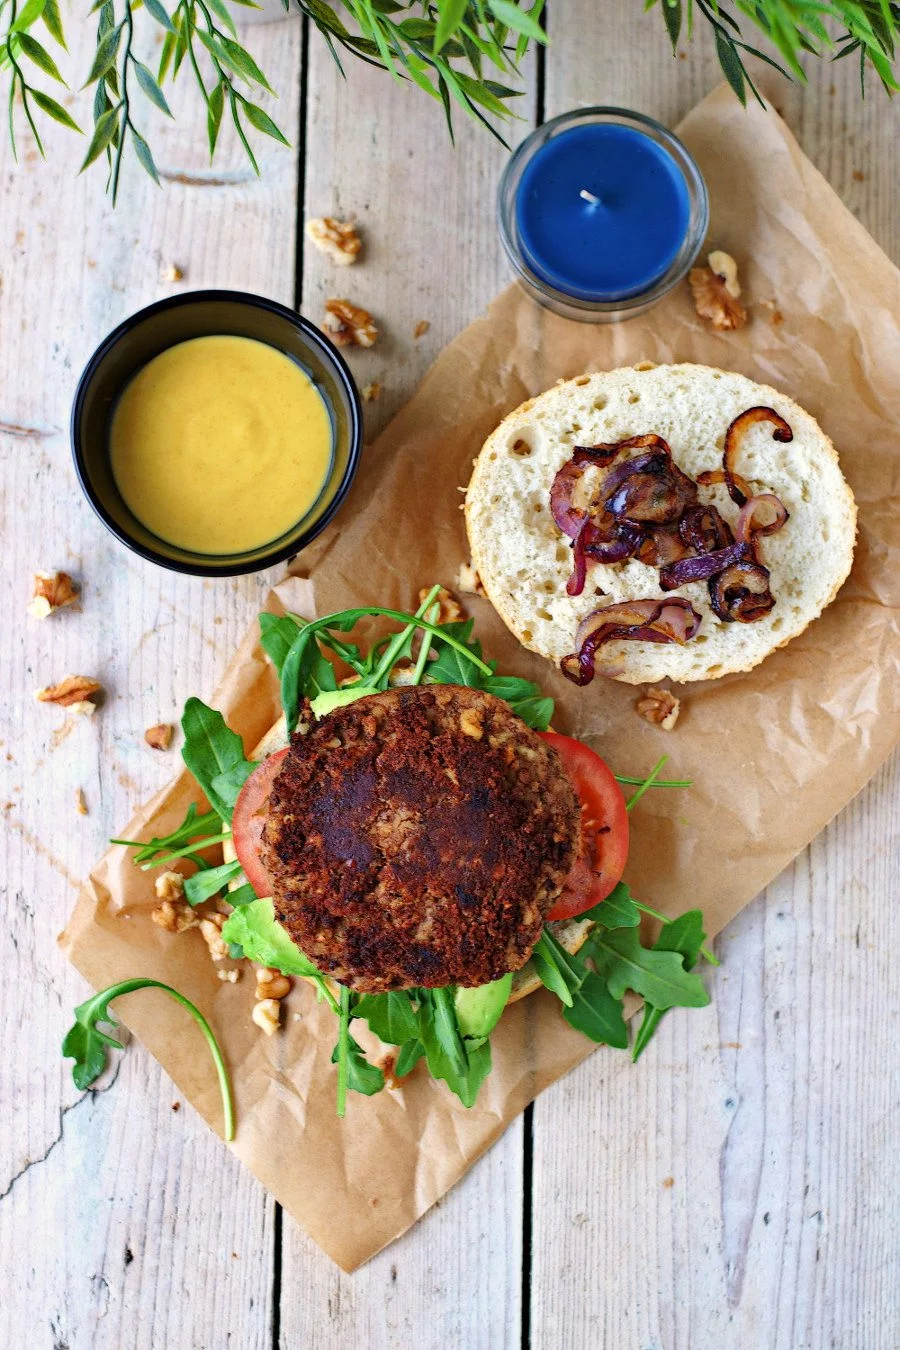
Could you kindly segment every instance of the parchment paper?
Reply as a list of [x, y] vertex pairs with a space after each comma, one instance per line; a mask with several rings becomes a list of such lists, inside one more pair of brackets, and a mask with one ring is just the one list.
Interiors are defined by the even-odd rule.
[[[451, 586], [466, 550], [459, 491], [482, 440], [508, 410], [561, 377], [635, 362], [698, 361], [736, 370], [785, 390], [812, 412], [835, 442], [861, 509], [855, 570], [838, 599], [805, 634], [751, 673], [684, 689], [681, 721], [670, 735], [644, 722], [633, 711], [636, 690], [601, 680], [581, 691], [518, 646], [483, 600], [469, 603], [486, 650], [504, 670], [532, 677], [558, 699], [557, 725], [595, 743], [618, 772], [643, 774], [665, 750], [672, 770], [696, 783], [690, 793], [650, 793], [635, 814], [628, 878], [640, 896], [673, 914], [699, 904], [714, 934], [751, 900], [864, 784], [898, 740], [900, 533], [898, 430], [900, 423], [900, 275], [806, 159], [775, 112], [741, 107], [722, 89], [699, 104], [679, 129], [707, 177], [712, 205], [710, 243], [736, 256], [753, 319], [737, 334], [716, 335], [697, 319], [685, 286], [645, 317], [617, 326], [578, 325], [550, 315], [512, 287], [441, 355], [417, 394], [367, 454], [348, 507], [302, 562], [313, 586], [295, 578], [268, 601], [310, 615], [365, 602], [409, 608], [420, 586], [439, 581]], [[151, 924], [152, 885], [119, 848], [108, 853], [86, 883], [63, 941], [68, 956], [97, 988], [131, 975], [152, 975], [175, 985], [204, 1008], [224, 1044], [236, 1084], [239, 1156], [343, 1269], [351, 1270], [405, 1230], [462, 1175], [532, 1097], [593, 1051], [590, 1043], [567, 1027], [551, 997], [539, 993], [508, 1010], [494, 1036], [494, 1069], [472, 1111], [417, 1071], [402, 1089], [368, 1099], [352, 1095], [344, 1123], [334, 1118], [333, 1019], [304, 988], [293, 992], [285, 1030], [268, 1040], [250, 1023], [251, 982], [220, 983], [198, 933], [170, 936]], [[150, 992], [122, 1005], [121, 1014], [214, 1129], [222, 1128], [217, 1089], [207, 1053], [176, 1005]], [[251, 747], [278, 714], [276, 681], [255, 644], [255, 624], [213, 699]], [[129, 836], [174, 827], [192, 794], [184, 774], [131, 821]], [[775, 323], [761, 299], [772, 300], [784, 319]]]

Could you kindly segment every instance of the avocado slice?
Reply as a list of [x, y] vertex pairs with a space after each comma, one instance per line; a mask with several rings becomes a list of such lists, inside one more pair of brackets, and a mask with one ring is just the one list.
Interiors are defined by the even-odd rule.
[[510, 973], [495, 981], [478, 987], [458, 987], [455, 994], [455, 1008], [460, 1034], [469, 1042], [474, 1040], [481, 1042], [488, 1037], [498, 1022], [510, 996], [513, 977]]
[[333, 691], [325, 691], [316, 696], [311, 703], [312, 712], [316, 718], [321, 718], [337, 708], [345, 706], [363, 697], [376, 694], [381, 691], [375, 688], [362, 685], [353, 685]]

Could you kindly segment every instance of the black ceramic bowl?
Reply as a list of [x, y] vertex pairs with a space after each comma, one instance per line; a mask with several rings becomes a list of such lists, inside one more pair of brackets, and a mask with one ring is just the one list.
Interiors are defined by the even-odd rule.
[[[156, 303], [130, 317], [103, 341], [88, 362], [76, 391], [71, 424], [72, 451], [80, 484], [95, 511], [114, 535], [139, 555], [162, 566], [185, 573], [212, 577], [242, 574], [264, 569], [293, 555], [312, 541], [332, 518], [346, 496], [358, 466], [362, 444], [362, 411], [358, 390], [344, 360], [323, 333], [300, 315], [269, 299], [239, 292], [210, 290], [188, 293]], [[264, 342], [295, 359], [313, 380], [329, 411], [333, 430], [333, 453], [330, 473], [316, 502], [285, 534], [255, 549], [234, 554], [206, 555], [183, 549], [157, 537], [136, 518], [123, 501], [112, 474], [109, 453], [109, 427], [117, 399], [130, 379], [157, 354], [185, 340], [214, 335], [242, 336]]]

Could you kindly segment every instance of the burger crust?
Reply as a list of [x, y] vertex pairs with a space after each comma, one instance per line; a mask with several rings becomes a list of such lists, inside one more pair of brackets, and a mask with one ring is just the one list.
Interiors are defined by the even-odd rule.
[[404, 988], [483, 984], [524, 966], [575, 858], [581, 812], [573, 787], [554, 750], [523, 723], [504, 702], [484, 692], [459, 686], [436, 685], [389, 690], [340, 708], [318, 721], [306, 735], [295, 735], [270, 797], [261, 855], [272, 879], [276, 917], [317, 967], [357, 991], [375, 993]]

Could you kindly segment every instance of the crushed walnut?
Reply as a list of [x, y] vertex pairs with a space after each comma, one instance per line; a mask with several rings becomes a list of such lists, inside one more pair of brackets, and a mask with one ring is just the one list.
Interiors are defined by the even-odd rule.
[[144, 740], [150, 748], [161, 751], [167, 751], [172, 741], [173, 731], [173, 725], [160, 723], [148, 728], [144, 734]]
[[185, 275], [184, 271], [181, 267], [174, 263], [169, 263], [161, 264], [159, 272], [159, 281], [166, 283], [176, 283], [182, 281]]
[[255, 1003], [251, 1013], [252, 1021], [263, 1030], [267, 1036], [272, 1036], [279, 1029], [281, 1004], [278, 999], [268, 998]]
[[184, 893], [184, 878], [182, 874], [173, 870], [166, 870], [157, 876], [154, 883], [157, 899], [173, 901], [182, 898]]
[[706, 267], [692, 268], [688, 278], [697, 313], [703, 318], [709, 319], [714, 329], [722, 332], [735, 330], [746, 324], [747, 314], [739, 299], [741, 289], [737, 279], [737, 265], [732, 257], [719, 249], [709, 254]]
[[257, 1000], [274, 999], [279, 1000], [283, 998], [291, 991], [292, 985], [291, 979], [276, 969], [264, 966], [257, 968], [255, 973], [256, 983], [255, 996]]
[[484, 596], [486, 593], [478, 573], [471, 562], [461, 564], [457, 576], [457, 589], [464, 594], [472, 594]]
[[239, 980], [241, 973], [240, 969], [236, 967], [228, 970], [220, 969], [216, 972], [217, 976], [220, 981], [234, 984]]
[[70, 713], [88, 715], [93, 714], [97, 708], [92, 698], [102, 690], [99, 682], [89, 677], [78, 675], [70, 675], [57, 684], [37, 690], [34, 698], [43, 703], [51, 703], [67, 709]]
[[769, 311], [771, 323], [775, 327], [780, 326], [784, 321], [784, 315], [777, 306], [776, 302], [771, 299], [760, 299], [759, 305]]
[[635, 707], [639, 715], [649, 722], [658, 726], [665, 731], [671, 731], [677, 722], [680, 710], [680, 701], [671, 691], [657, 687], [649, 687], [636, 702]]
[[396, 664], [390, 672], [388, 682], [390, 687], [412, 686], [415, 680], [415, 667], [410, 661], [404, 661]]
[[33, 596], [27, 607], [28, 613], [37, 618], [44, 619], [64, 607], [72, 604], [78, 599], [78, 592], [70, 575], [64, 572], [47, 572], [41, 571], [34, 574], [34, 583]]
[[363, 402], [368, 403], [375, 402], [380, 399], [382, 391], [382, 385], [377, 381], [364, 386], [361, 392]]
[[[441, 587], [430, 610], [430, 616], [434, 614], [434, 608], [437, 607], [437, 617], [431, 617], [430, 621], [439, 625], [457, 622], [465, 617], [463, 609], [454, 595], [445, 588]], [[431, 588], [421, 588], [419, 592], [419, 606], [423, 604], [427, 598]]]
[[200, 932], [207, 944], [211, 958], [215, 963], [229, 957], [229, 947], [222, 937], [221, 931], [226, 919], [223, 913], [205, 913], [199, 920]]
[[420, 320], [416, 325], [413, 332], [414, 339], [417, 339], [425, 335], [430, 330], [430, 322], [427, 320]]
[[337, 298], [328, 298], [325, 303], [325, 311], [324, 326], [338, 346], [355, 345], [368, 348], [373, 346], [378, 336], [378, 329], [370, 313], [347, 299]]
[[348, 265], [356, 262], [363, 246], [354, 223], [330, 217], [308, 219], [305, 229], [307, 236], [317, 249], [326, 254], [338, 265]]
[[198, 926], [199, 918], [187, 901], [183, 899], [164, 899], [160, 905], [151, 912], [151, 921], [166, 932], [178, 934]]
[[464, 735], [474, 740], [481, 740], [484, 733], [482, 710], [476, 707], [462, 709], [460, 716], [460, 729]]
[[82, 816], [87, 816], [89, 813], [85, 795], [83, 789], [79, 787], [75, 789], [75, 804], [77, 813]]

